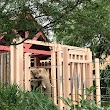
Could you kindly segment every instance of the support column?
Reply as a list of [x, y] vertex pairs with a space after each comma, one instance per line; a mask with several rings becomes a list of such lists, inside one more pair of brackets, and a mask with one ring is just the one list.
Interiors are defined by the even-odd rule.
[[31, 72], [29, 66], [30, 68], [30, 63], [31, 59], [30, 58], [29, 53], [25, 53], [25, 90], [30, 90], [31, 89], [31, 85], [29, 80], [31, 79]]
[[[87, 82], [86, 85], [87, 83], [87, 88], [91, 88], [89, 87], [93, 86], [93, 74], [92, 70], [93, 72], [92, 59], [92, 53], [88, 47], [87, 52], [87, 59], [88, 63], [87, 66], [87, 70], [86, 77], [87, 75], [86, 79], [87, 77]], [[93, 93], [91, 93], [91, 97], [89, 98], [93, 99]]]
[[97, 104], [101, 104], [100, 100], [101, 102], [101, 97], [100, 84], [100, 74], [99, 63], [99, 59], [97, 57], [95, 60], [95, 73], [96, 85], [96, 89], [97, 87], [96, 92], [96, 102]]
[[[70, 98], [71, 100], [71, 87], [70, 74], [70, 67], [69, 56], [69, 52], [67, 51], [69, 51], [67, 47], [64, 47], [63, 50], [63, 83], [64, 97], [65, 99]], [[66, 106], [63, 108], [68, 109], [69, 109], [67, 105], [63, 105]]]
[[[24, 77], [23, 64], [23, 52], [24, 54], [23, 49], [23, 43], [16, 46], [16, 82], [21, 88], [22, 90], [23, 88], [23, 82], [24, 78], [22, 77]], [[23, 41], [21, 40], [23, 39], [19, 38], [19, 42]], [[18, 43], [18, 42], [17, 41], [17, 43]]]
[[[63, 84], [62, 80], [63, 82], [62, 77], [62, 72], [63, 74], [62, 68], [63, 64], [62, 66], [62, 55], [60, 54], [63, 54], [62, 49], [60, 44], [58, 44], [57, 47], [57, 77], [58, 81], [57, 79], [58, 89], [58, 97], [62, 97], [63, 97], [62, 88], [63, 90], [62, 86], [62, 82]], [[61, 99], [59, 98], [58, 99], [58, 107], [59, 105], [60, 109], [63, 109], [63, 103]]]
[[51, 78], [52, 80], [51, 81], [54, 88], [52, 88], [52, 97], [55, 104], [57, 105], [57, 92], [56, 88], [57, 90], [56, 85], [56, 46], [52, 46], [54, 47], [50, 47], [52, 48], [51, 53]]
[[11, 84], [15, 83], [16, 79], [16, 46], [11, 45], [10, 48], [10, 66], [11, 64], [10, 69], [11, 69], [10, 76], [10, 82]]

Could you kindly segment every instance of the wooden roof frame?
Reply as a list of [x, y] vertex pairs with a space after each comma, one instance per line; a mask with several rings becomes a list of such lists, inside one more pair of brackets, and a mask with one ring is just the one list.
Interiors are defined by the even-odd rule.
[[[43, 40], [44, 40], [44, 43], [46, 41], [46, 37], [42, 31], [39, 32], [33, 38], [32, 40], [29, 40], [29, 41], [31, 41], [31, 42], [25, 42], [23, 43], [24, 49], [23, 51], [27, 53], [42, 54], [42, 55], [51, 55], [51, 52], [50, 51], [45, 51], [45, 50], [30, 49], [30, 47], [34, 44], [32, 42], [37, 41], [38, 42], [38, 44], [36, 43], [36, 45], [39, 45], [40, 43], [39, 42], [42, 42], [42, 41], [37, 41], [39, 39], [39, 37], [42, 37]], [[0, 45], [0, 52], [2, 50], [2, 51], [10, 51], [10, 46], [4, 46], [4, 45]], [[5, 42], [5, 40], [3, 36], [0, 36], [0, 41]], [[28, 32], [25, 32], [25, 38], [28, 38], [29, 37], [29, 33]], [[47, 46], [47, 45], [44, 45], [44, 46]], [[27, 40], [28, 41], [28, 40]], [[49, 46], [49, 45], [48, 46]]]

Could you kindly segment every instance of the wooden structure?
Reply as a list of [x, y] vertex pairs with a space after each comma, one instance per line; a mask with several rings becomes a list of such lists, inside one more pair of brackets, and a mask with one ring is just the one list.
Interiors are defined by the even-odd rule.
[[[2, 54], [5, 50], [10, 52], [10, 77], [6, 77], [9, 78], [9, 83], [13, 84], [14, 82], [18, 84], [22, 89], [25, 88], [25, 90], [30, 90], [31, 68], [46, 68], [48, 71], [50, 75], [50, 80], [54, 88], [52, 88], [52, 98], [55, 104], [56, 104], [61, 108], [59, 109], [67, 108], [67, 106], [63, 104], [62, 100], [58, 97], [70, 98], [72, 100], [80, 100], [80, 98], [79, 94], [85, 97], [86, 99], [86, 92], [84, 88], [93, 86], [92, 65], [92, 53], [89, 48], [82, 48], [58, 44], [39, 41], [36, 41], [42, 33], [39, 34], [35, 36], [33, 40], [28, 40], [21, 44], [16, 46], [12, 46], [12, 44], [10, 47], [6, 46], [0, 46], [1, 54], [0, 61], [0, 65], [1, 69], [0, 70], [2, 78], [5, 77], [5, 76], [7, 72], [2, 72], [3, 65], [2, 64], [3, 60], [2, 58]], [[98, 61], [97, 59], [95, 64], [96, 68], [95, 67], [96, 74], [96, 84], [99, 88], [95, 91], [98, 95], [95, 100], [98, 102], [100, 101], [100, 89], [99, 70], [99, 66]], [[18, 42], [22, 41], [22, 38], [19, 38], [19, 41], [16, 42]], [[91, 99], [93, 99], [93, 94], [91, 94]], [[34, 61], [32, 63], [31, 59], [32, 60]]]

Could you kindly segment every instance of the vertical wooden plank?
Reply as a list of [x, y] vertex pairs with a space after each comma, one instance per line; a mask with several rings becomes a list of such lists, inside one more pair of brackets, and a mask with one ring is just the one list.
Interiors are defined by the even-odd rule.
[[52, 46], [54, 47], [50, 47], [52, 48], [51, 51], [51, 80], [52, 78], [51, 82], [54, 88], [52, 90], [52, 95], [54, 103], [57, 105], [57, 92], [56, 88], [57, 90], [56, 83], [56, 46]]
[[[23, 52], [24, 54], [23, 49], [23, 43], [16, 46], [16, 83], [21, 87], [19, 88], [23, 89], [23, 78], [24, 74], [23, 69]], [[20, 38], [19, 41], [20, 42], [23, 40]]]
[[[62, 57], [61, 59], [62, 55], [61, 57], [62, 49], [60, 44], [58, 45], [56, 46], [58, 46], [57, 51], [57, 77], [58, 81], [57, 79], [58, 85], [58, 97], [59, 97], [63, 97], [62, 92], [62, 59], [61, 61]], [[61, 99], [59, 98], [58, 99], [58, 107], [59, 105], [60, 109], [63, 109], [63, 103]]]
[[[87, 86], [89, 89], [92, 85], [93, 87], [93, 76], [92, 69], [93, 71], [92, 64], [92, 53], [88, 47], [87, 52], [87, 59], [89, 62], [87, 65]], [[90, 98], [93, 99], [93, 93], [92, 93]]]
[[3, 54], [1, 54], [1, 83], [3, 83], [3, 69], [4, 71], [3, 66]]
[[72, 83], [71, 81], [72, 85], [72, 100], [75, 101], [75, 80], [74, 71], [75, 73], [74, 68], [74, 63], [72, 61], [71, 66], [71, 70], [72, 68], [71, 73], [71, 79]]
[[40, 66], [40, 61], [39, 57], [35, 56], [37, 57], [34, 57], [34, 66]]
[[10, 84], [10, 53], [7, 53], [7, 79], [6, 79], [8, 84]]
[[[85, 91], [86, 87], [86, 81], [85, 72], [86, 68], [85, 70], [86, 66], [85, 68], [85, 63], [83, 63], [83, 90], [84, 88], [83, 92], [84, 90], [83, 95], [86, 100], [86, 89]], [[83, 57], [84, 59], [84, 56]]]
[[30, 63], [31, 59], [29, 55], [29, 53], [25, 53], [25, 76], [24, 74], [25, 78], [25, 90], [30, 90], [31, 88], [30, 80], [31, 78], [31, 72], [29, 68], [30, 67]]
[[4, 84], [6, 84], [6, 79], [7, 75], [6, 77], [7, 70], [6, 65], [6, 53], [4, 53], [4, 77], [3, 75]]
[[[81, 84], [81, 72], [80, 63], [78, 63], [78, 69], [77, 67], [78, 71], [78, 95], [82, 95]], [[77, 97], [79, 97], [78, 99], [80, 102], [80, 96]]]
[[15, 83], [16, 77], [16, 47], [12, 45], [10, 47], [10, 66], [11, 64], [10, 69], [10, 82], [11, 84]]
[[96, 85], [97, 89], [96, 90], [96, 102], [97, 104], [101, 104], [101, 97], [100, 84], [100, 74], [99, 63], [99, 59], [97, 57], [95, 60], [95, 71]]
[[83, 63], [81, 63], [81, 88], [82, 92], [81, 90], [82, 94], [83, 98], [84, 96], [84, 84], [83, 73], [84, 73], [83, 70]]
[[78, 74], [77, 65], [78, 67], [77, 63], [74, 63], [74, 79], [75, 91], [75, 100], [79, 101], [78, 100], [78, 75], [77, 72]]
[[[69, 52], [67, 51], [69, 51], [67, 47], [64, 47], [63, 50], [63, 85], [64, 93], [64, 97], [65, 99], [70, 98], [71, 100], [71, 95], [70, 97], [71, 91], [71, 87], [70, 74], [70, 64], [69, 60], [70, 62], [69, 57]], [[68, 108], [65, 104], [64, 106], [66, 110], [66, 108], [69, 109], [69, 106]]]

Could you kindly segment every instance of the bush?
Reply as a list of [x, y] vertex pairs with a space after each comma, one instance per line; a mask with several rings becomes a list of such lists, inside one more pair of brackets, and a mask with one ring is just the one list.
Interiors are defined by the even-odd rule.
[[44, 96], [38, 88], [36, 91], [30, 91], [20, 90], [18, 86], [14, 84], [15, 85], [10, 86], [9, 84], [8, 86], [2, 85], [0, 87], [0, 110], [58, 110], [58, 107], [47, 97], [49, 96]]
[[[61, 98], [62, 101], [63, 99], [64, 104], [68, 105], [70, 109], [71, 110], [75, 110], [73, 109], [78, 110], [110, 110], [103, 107], [101, 107], [101, 105], [96, 104], [94, 100], [89, 99], [89, 98], [95, 89], [95, 87], [91, 86], [93, 87], [87, 88], [86, 89], [86, 95], [87, 93], [86, 97], [87, 95], [86, 100], [83, 96], [79, 95], [81, 97], [80, 101], [71, 101], [68, 97], [67, 99]], [[90, 100], [87, 100], [88, 99]]]

